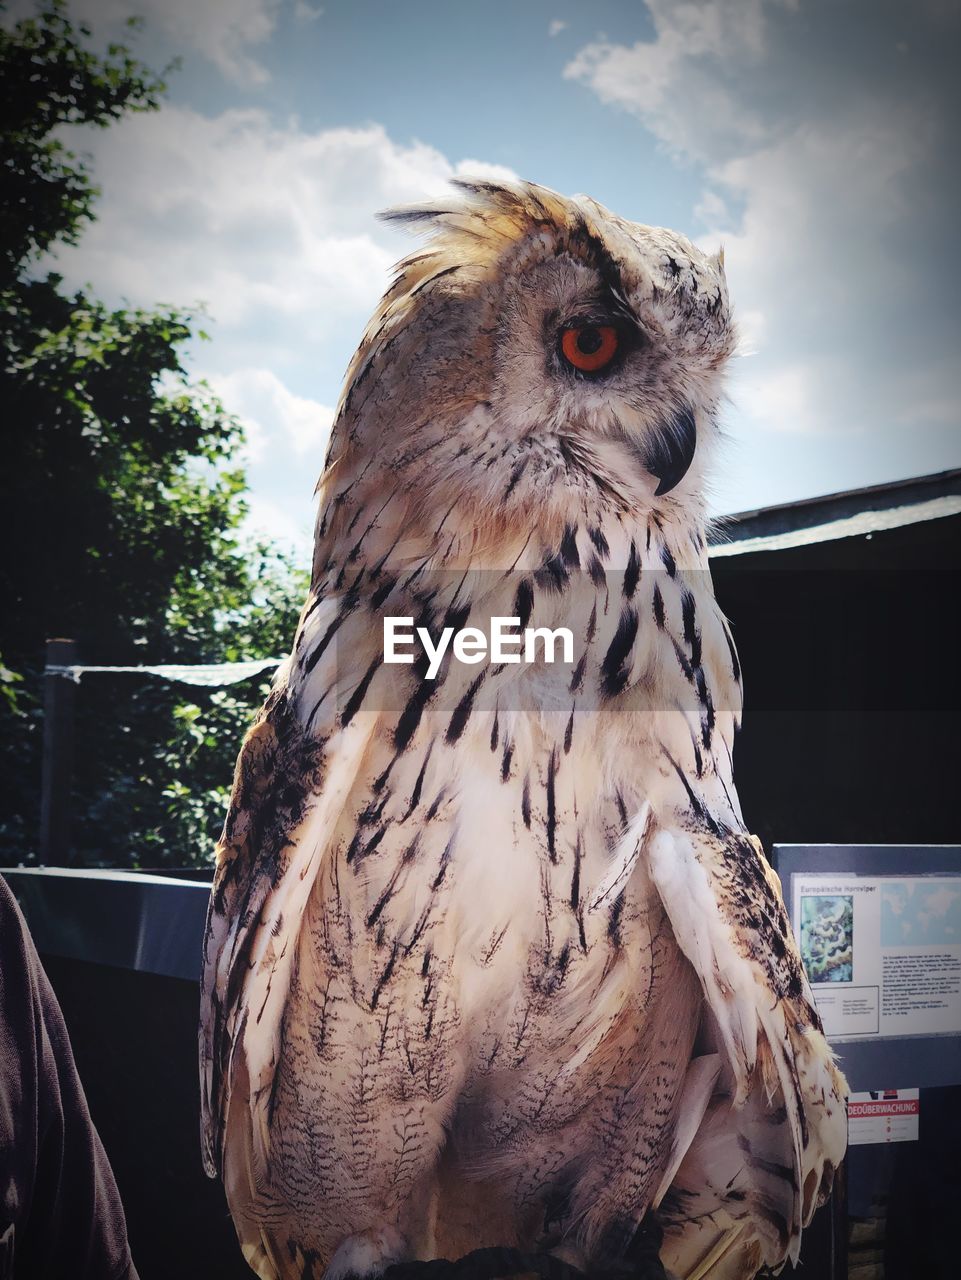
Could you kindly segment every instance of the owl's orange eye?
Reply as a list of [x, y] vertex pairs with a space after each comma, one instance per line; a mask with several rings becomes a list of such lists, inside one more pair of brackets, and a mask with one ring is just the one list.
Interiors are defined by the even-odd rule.
[[609, 364], [618, 350], [619, 340], [617, 329], [611, 325], [584, 325], [564, 329], [561, 336], [561, 350], [564, 357], [575, 369], [588, 373], [598, 372]]

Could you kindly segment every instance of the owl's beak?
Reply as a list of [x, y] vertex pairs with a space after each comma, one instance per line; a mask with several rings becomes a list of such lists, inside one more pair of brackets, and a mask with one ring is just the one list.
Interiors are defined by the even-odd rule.
[[676, 411], [671, 419], [663, 423], [654, 434], [645, 451], [645, 468], [659, 480], [654, 496], [664, 496], [678, 485], [691, 466], [697, 445], [697, 432], [693, 414], [689, 408]]

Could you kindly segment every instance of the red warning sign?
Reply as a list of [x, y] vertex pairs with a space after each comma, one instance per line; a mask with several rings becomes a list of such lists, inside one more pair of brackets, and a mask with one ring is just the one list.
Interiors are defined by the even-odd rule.
[[918, 1089], [872, 1091], [852, 1094], [848, 1100], [848, 1120], [849, 1144], [853, 1145], [918, 1140], [920, 1104]]

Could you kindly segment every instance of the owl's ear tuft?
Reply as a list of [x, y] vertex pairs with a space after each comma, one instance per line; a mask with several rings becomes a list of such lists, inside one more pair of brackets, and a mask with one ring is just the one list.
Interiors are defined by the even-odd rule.
[[725, 250], [722, 243], [717, 252], [713, 257], [713, 261], [716, 265], [719, 272], [723, 275], [725, 270]]
[[[379, 220], [396, 225], [406, 225], [416, 230], [454, 215], [468, 215], [473, 207], [482, 206], [518, 205], [523, 199], [523, 194], [515, 185], [503, 180], [468, 176], [451, 177], [450, 184], [455, 190], [450, 197], [382, 210], [376, 215]], [[469, 199], [457, 199], [464, 195]]]
[[505, 182], [480, 177], [462, 176], [456, 176], [450, 179], [451, 185], [475, 196], [497, 197], [505, 190]]
[[376, 212], [377, 220], [393, 225], [404, 226], [416, 231], [428, 226], [441, 218], [459, 211], [459, 207], [449, 202], [437, 201], [396, 207]]

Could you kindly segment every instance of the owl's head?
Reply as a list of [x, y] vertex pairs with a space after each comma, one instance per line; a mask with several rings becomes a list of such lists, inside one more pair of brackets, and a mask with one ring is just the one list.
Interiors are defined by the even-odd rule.
[[432, 516], [450, 504], [474, 527], [568, 521], [577, 509], [596, 522], [608, 511], [689, 519], [700, 512], [704, 465], [715, 435], [722, 371], [735, 343], [721, 256], [708, 257], [677, 232], [626, 222], [586, 196], [566, 198], [536, 185], [460, 179], [450, 202], [393, 210], [386, 219], [429, 233], [428, 244], [399, 263], [395, 282], [379, 305], [349, 369], [331, 443], [327, 502], [351, 485], [393, 494], [394, 503], [406, 499], [414, 522], [428, 492]]

